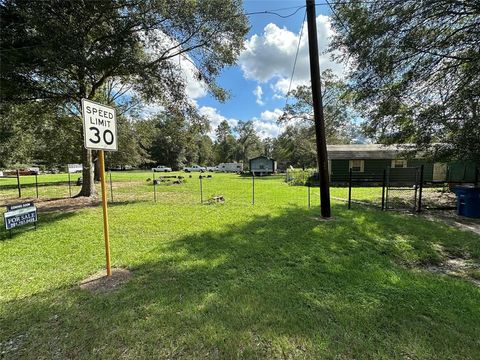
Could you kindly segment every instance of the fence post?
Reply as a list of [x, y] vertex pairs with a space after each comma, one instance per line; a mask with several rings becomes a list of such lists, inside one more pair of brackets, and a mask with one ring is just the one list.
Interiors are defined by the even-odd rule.
[[71, 177], [70, 172], [68, 168], [68, 167], [67, 165], [68, 180], [69, 194], [70, 198], [72, 197], [71, 186]]
[[154, 200], [155, 204], [157, 200], [156, 197], [156, 184], [155, 175], [155, 171], [152, 171], [153, 177], [154, 194]]
[[419, 172], [420, 170], [417, 166], [415, 173], [415, 177], [414, 194], [414, 203], [413, 210], [414, 212], [417, 211], [418, 207], [417, 206], [418, 200], [417, 196], [419, 185]]
[[311, 205], [311, 196], [310, 192], [311, 190], [310, 181], [307, 182], [308, 192], [308, 209], [310, 209]]
[[256, 204], [255, 203], [255, 176], [253, 170], [252, 172], [252, 205]]
[[200, 183], [200, 190], [201, 200], [201, 204], [203, 204], [203, 176], [201, 175], [199, 175]]
[[18, 197], [21, 198], [21, 190], [20, 177], [20, 173], [18, 169], [17, 169], [16, 173], [17, 177], [17, 183], [18, 193]]
[[109, 170], [109, 174], [110, 186], [111, 202], [113, 202], [114, 201], [113, 196], [113, 191], [112, 176], [111, 170]]
[[348, 209], [351, 209], [351, 200], [352, 182], [352, 170], [350, 167], [349, 172], [349, 182], [348, 199]]
[[422, 208], [422, 197], [423, 189], [424, 171], [424, 165], [422, 164], [420, 168], [420, 178], [419, 189], [418, 206], [417, 211], [420, 212], [421, 212]]
[[385, 209], [385, 195], [386, 177], [386, 169], [383, 170], [382, 187], [382, 201], [381, 208], [383, 212]]
[[36, 172], [35, 177], [35, 184], [36, 192], [36, 196], [37, 200], [39, 198], [38, 185], [38, 175]]
[[391, 168], [387, 167], [386, 172], [386, 185], [385, 190], [386, 188], [385, 195], [385, 211], [389, 210], [388, 209], [388, 197], [390, 182], [389, 184], [390, 177], [389, 179], [390, 173], [390, 169]]

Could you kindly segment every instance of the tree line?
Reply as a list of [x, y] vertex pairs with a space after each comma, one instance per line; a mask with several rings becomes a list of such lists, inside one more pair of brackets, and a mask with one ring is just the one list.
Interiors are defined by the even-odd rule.
[[[126, 113], [122, 111], [126, 105], [120, 105], [117, 118], [118, 151], [107, 153], [107, 165], [111, 168], [124, 168], [128, 166], [140, 168], [148, 168], [157, 165], [165, 165], [177, 170], [189, 164], [216, 165], [223, 162], [243, 162], [248, 169], [249, 159], [262, 155], [274, 158], [280, 165], [306, 168], [316, 166], [316, 152], [312, 102], [310, 88], [304, 85], [296, 88], [290, 94], [291, 100], [277, 121], [284, 129], [277, 138], [261, 138], [255, 127], [255, 120], [239, 122], [233, 128], [225, 119], [213, 130], [210, 125], [210, 119], [204, 117], [194, 120], [177, 111], [162, 110], [155, 115], [146, 118], [140, 114], [141, 107], [134, 108]], [[82, 161], [80, 149], [83, 145], [82, 120], [60, 107], [48, 107], [42, 102], [18, 104], [2, 108], [5, 120], [0, 127], [0, 167], [19, 166], [23, 164], [36, 164], [48, 169], [69, 163], [78, 163]], [[328, 70], [323, 73], [325, 108], [327, 116], [326, 131], [329, 144], [348, 143], [354, 141], [360, 136], [360, 128], [354, 124], [354, 114], [351, 109], [349, 96], [345, 91], [345, 84]], [[100, 92], [96, 99], [104, 102], [108, 101], [108, 88], [104, 87]], [[93, 151], [93, 161], [97, 166], [96, 155]], [[214, 133], [214, 138], [210, 138], [211, 129]], [[96, 169], [96, 179], [100, 172]]]

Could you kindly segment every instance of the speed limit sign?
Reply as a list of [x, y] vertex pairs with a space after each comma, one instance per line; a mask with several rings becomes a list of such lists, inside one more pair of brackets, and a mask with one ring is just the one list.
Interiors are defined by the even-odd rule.
[[85, 148], [95, 150], [116, 151], [118, 150], [117, 139], [116, 116], [115, 109], [112, 107], [100, 104], [87, 99], [82, 99], [82, 109], [84, 128], [84, 142]]

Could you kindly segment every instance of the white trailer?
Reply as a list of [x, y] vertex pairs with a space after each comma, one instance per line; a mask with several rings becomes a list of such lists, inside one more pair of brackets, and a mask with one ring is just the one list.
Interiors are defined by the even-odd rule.
[[220, 163], [217, 167], [217, 171], [222, 172], [242, 172], [243, 170], [243, 163], [239, 163], [235, 162], [233, 163]]

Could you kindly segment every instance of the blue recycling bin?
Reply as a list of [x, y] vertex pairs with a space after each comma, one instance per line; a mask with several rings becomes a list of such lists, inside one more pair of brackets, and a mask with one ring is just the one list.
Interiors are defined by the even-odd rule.
[[458, 186], [453, 189], [457, 197], [457, 214], [462, 216], [474, 218], [480, 218], [480, 188], [471, 186]]

